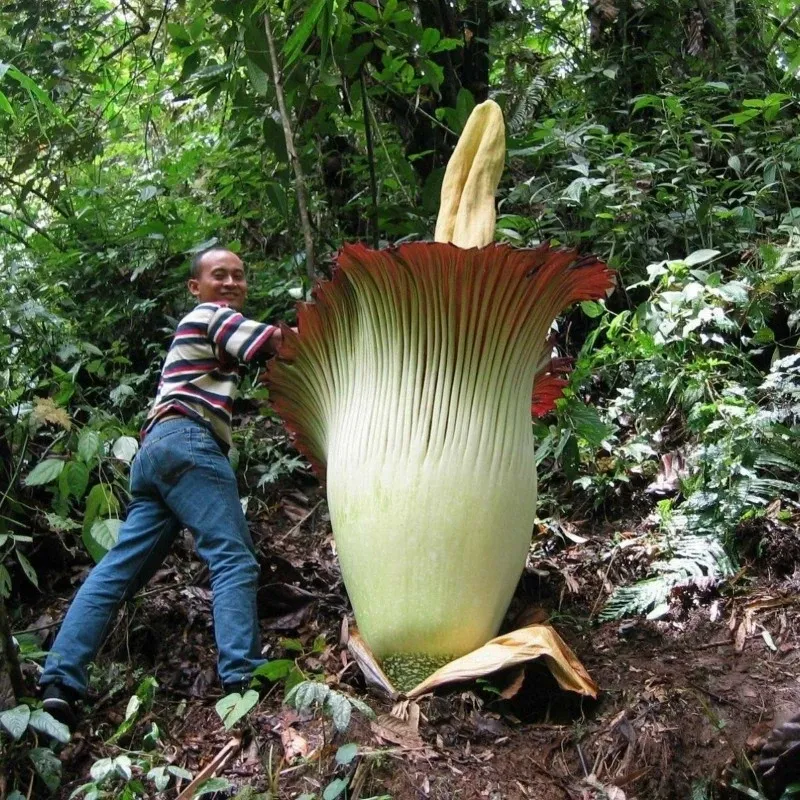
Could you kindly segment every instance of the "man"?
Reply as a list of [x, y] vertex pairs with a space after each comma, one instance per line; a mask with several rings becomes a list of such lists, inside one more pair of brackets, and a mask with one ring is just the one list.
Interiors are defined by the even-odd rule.
[[74, 703], [88, 691], [87, 667], [97, 653], [122, 601], [131, 598], [157, 571], [181, 527], [191, 530], [199, 553], [209, 566], [219, 675], [226, 693], [244, 689], [262, 662], [256, 603], [259, 568], [238, 495], [236, 479], [226, 455], [231, 445], [231, 412], [241, 363], [275, 354], [281, 339], [280, 328], [246, 319], [239, 313], [247, 295], [247, 280], [241, 259], [226, 248], [210, 248], [194, 257], [187, 289], [200, 302], [178, 325], [163, 367], [157, 395], [142, 431], [142, 446], [131, 467], [130, 486], [132, 499], [117, 543], [91, 573], [74, 598], [47, 659], [40, 683], [44, 689], [43, 708], [72, 728], [76, 720]]

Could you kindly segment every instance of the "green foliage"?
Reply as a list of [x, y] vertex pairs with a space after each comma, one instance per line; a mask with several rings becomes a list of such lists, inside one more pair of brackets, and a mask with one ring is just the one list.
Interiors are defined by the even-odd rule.
[[243, 695], [237, 692], [226, 695], [216, 703], [215, 708], [226, 729], [230, 729], [250, 712], [257, 704], [259, 700], [258, 692], [254, 690], [248, 690]]
[[69, 729], [41, 708], [34, 708], [24, 702], [14, 707], [0, 713], [0, 748], [3, 753], [5, 773], [10, 784], [27, 785], [26, 771], [32, 769], [37, 778], [50, 794], [55, 792], [61, 782], [61, 763], [53, 748], [70, 741]]
[[373, 711], [367, 704], [360, 700], [333, 689], [323, 683], [315, 681], [304, 681], [292, 688], [286, 695], [285, 703], [299, 711], [307, 711], [313, 708], [319, 708], [325, 716], [329, 716], [337, 732], [342, 733], [349, 727], [353, 709], [371, 719], [375, 716]]

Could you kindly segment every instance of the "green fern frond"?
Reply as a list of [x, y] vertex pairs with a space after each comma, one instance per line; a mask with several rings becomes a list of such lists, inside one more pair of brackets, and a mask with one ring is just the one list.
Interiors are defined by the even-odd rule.
[[630, 614], [637, 614], [646, 612], [659, 603], [666, 597], [674, 584], [668, 580], [667, 576], [659, 576], [654, 578], [647, 579], [629, 587], [621, 587], [615, 590], [606, 603], [599, 616], [600, 622], [615, 620]]
[[606, 603], [599, 617], [600, 621], [614, 620], [629, 614], [644, 613], [665, 602], [674, 586], [690, 584], [700, 579], [719, 578], [732, 574], [734, 567], [718, 537], [711, 535], [683, 534], [671, 542], [671, 554], [669, 559], [653, 562], [652, 569], [656, 574], [631, 586], [616, 589]]

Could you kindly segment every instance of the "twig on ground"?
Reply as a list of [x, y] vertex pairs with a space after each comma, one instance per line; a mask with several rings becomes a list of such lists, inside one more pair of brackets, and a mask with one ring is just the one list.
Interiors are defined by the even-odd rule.
[[613, 551], [607, 568], [601, 582], [600, 590], [591, 611], [589, 616], [590, 620], [594, 618], [599, 608], [600, 603], [602, 599], [604, 589], [611, 569], [619, 549], [617, 548], [613, 550]]
[[190, 800], [198, 787], [226, 764], [241, 747], [241, 737], [237, 736], [229, 741], [219, 752], [197, 775], [186, 787], [175, 800]]
[[299, 530], [302, 526], [313, 514], [319, 507], [323, 501], [321, 500], [316, 503], [317, 504], [295, 524], [282, 538], [282, 540], [288, 538]]
[[727, 639], [718, 641], [714, 641], [697, 645], [694, 649], [696, 650], [709, 649], [720, 646], [729, 645], [733, 644], [733, 641], [729, 638]]

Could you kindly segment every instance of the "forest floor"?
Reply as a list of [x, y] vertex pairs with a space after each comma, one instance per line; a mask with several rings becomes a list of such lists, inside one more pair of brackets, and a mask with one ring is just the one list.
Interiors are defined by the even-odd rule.
[[[392, 702], [368, 690], [357, 667], [339, 645], [342, 621], [350, 612], [337, 564], [321, 490], [288, 488], [255, 515], [252, 529], [263, 567], [259, 607], [268, 658], [292, 658], [307, 675], [323, 675], [331, 687], [366, 700], [378, 717], [371, 721], [354, 712], [349, 730], [333, 738], [329, 720], [284, 706], [285, 687], [278, 683], [235, 731], [226, 731], [213, 707], [221, 694], [216, 678], [208, 576], [186, 533], [154, 580], [121, 615], [99, 659], [92, 694], [79, 729], [60, 755], [64, 774], [59, 796], [65, 798], [85, 782], [96, 759], [135, 752], [151, 722], [158, 723], [164, 759], [197, 774], [234, 738], [233, 753], [217, 774], [229, 780], [234, 794], [246, 787], [286, 799], [306, 793], [320, 797], [336, 778], [349, 778], [348, 800], [376, 797], [461, 799], [616, 800], [758, 796], [751, 766], [759, 740], [774, 721], [800, 706], [800, 577], [795, 532], [783, 525], [766, 534], [761, 554], [722, 587], [708, 583], [674, 591], [670, 611], [659, 620], [629, 619], [598, 624], [597, 615], [610, 588], [647, 549], [644, 521], [625, 527], [588, 520], [534, 548], [511, 609], [517, 620], [548, 617], [602, 689], [596, 702], [561, 691], [543, 665], [533, 664], [522, 674], [500, 675], [480, 684], [464, 684], [420, 701], [421, 720], [417, 732], [388, 716]], [[58, 619], [89, 565], [64, 572], [54, 547], [38, 569], [45, 578], [43, 591], [23, 622], [47, 634]], [[153, 706], [128, 737], [109, 745], [140, 679], [152, 674], [158, 683]], [[358, 755], [344, 766], [333, 755], [345, 741], [358, 744]], [[610, 548], [614, 531], [630, 539], [630, 548]], [[173, 787], [159, 797], [177, 797]]]

